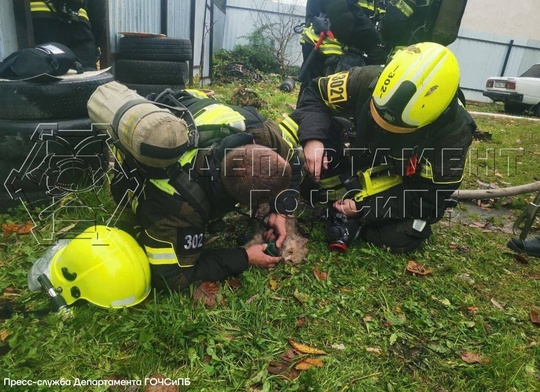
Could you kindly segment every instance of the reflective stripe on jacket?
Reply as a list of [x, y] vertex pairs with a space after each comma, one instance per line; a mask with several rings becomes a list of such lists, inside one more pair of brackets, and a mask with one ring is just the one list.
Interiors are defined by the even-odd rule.
[[[43, 1], [31, 1], [31, 12], [34, 14], [38, 14], [49, 15], [56, 12], [52, 3], [50, 3], [50, 7]], [[83, 21], [90, 22], [87, 12], [84, 8], [80, 8], [79, 10], [73, 11], [77, 12], [77, 16]]]

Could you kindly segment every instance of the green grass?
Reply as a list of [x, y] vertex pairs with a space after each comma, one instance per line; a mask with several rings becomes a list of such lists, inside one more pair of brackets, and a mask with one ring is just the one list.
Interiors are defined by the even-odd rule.
[[[359, 242], [342, 255], [327, 252], [321, 225], [304, 217], [302, 222], [310, 229], [309, 254], [305, 263], [297, 267], [281, 265], [272, 271], [250, 270], [242, 275], [239, 289], [224, 283], [220, 293], [226, 303], [210, 310], [192, 302], [189, 294], [152, 294], [144, 304], [123, 310], [106, 310], [85, 303], [73, 308], [73, 317], [63, 320], [55, 314], [19, 313], [0, 324], [0, 390], [61, 390], [57, 387], [13, 387], [4, 386], [4, 377], [19, 380], [142, 380], [157, 372], [172, 379], [190, 378], [191, 385], [180, 390], [207, 391], [540, 391], [540, 365], [539, 330], [529, 319], [530, 308], [540, 304], [540, 263], [532, 257], [527, 265], [519, 262], [505, 248], [511, 235], [499, 229], [508, 221], [499, 216], [516, 216], [532, 195], [519, 195], [488, 210], [496, 215], [486, 218], [481, 209], [468, 215], [469, 203], [464, 202], [456, 209], [469, 220], [451, 219], [440, 221], [425, 248], [407, 256], [393, 255]], [[477, 116], [478, 128], [492, 134], [492, 139], [474, 142], [478, 154], [471, 157], [471, 170], [467, 172], [464, 188], [477, 189], [482, 182], [505, 186], [525, 184], [538, 177], [538, 124], [530, 122]], [[25, 274], [44, 249], [31, 235], [11, 235], [0, 240], [0, 296], [19, 310], [28, 312], [49, 306], [44, 294], [28, 292]], [[289, 349], [288, 338], [325, 350], [323, 367], [303, 371], [294, 379], [268, 372], [268, 364], [282, 362], [281, 356]], [[296, 96], [278, 91], [276, 81], [252, 86], [269, 105], [262, 112], [271, 118], [289, 112]], [[233, 215], [226, 223], [237, 232], [226, 230], [211, 246], [230, 244], [245, 226]], [[510, 160], [496, 152], [504, 148], [524, 148], [515, 162], [515, 170], [502, 164]], [[433, 271], [427, 276], [414, 276], [406, 271], [408, 260], [417, 261]], [[126, 391], [129, 387], [70, 386], [61, 391]], [[27, 218], [23, 210], [2, 216], [2, 222], [23, 223]], [[482, 362], [469, 364], [460, 359], [464, 351], [482, 356]], [[211, 86], [224, 100], [229, 96], [232, 86]], [[468, 221], [492, 224], [492, 230], [467, 225]], [[328, 273], [326, 281], [316, 279], [314, 269]], [[120, 222], [129, 224], [131, 217], [125, 213]], [[103, 200], [106, 210], [112, 206], [106, 195]]]

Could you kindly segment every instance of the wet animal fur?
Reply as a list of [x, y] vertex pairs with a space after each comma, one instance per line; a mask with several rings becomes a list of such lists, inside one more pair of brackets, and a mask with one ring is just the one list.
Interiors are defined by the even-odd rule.
[[[302, 236], [298, 232], [296, 218], [287, 218], [286, 224], [287, 236], [282, 248], [282, 257], [285, 262], [291, 265], [297, 265], [303, 262], [308, 252], [307, 245], [308, 239]], [[261, 224], [253, 239], [246, 244], [245, 245], [246, 248], [252, 245], [266, 243], [262, 236], [265, 230]]]

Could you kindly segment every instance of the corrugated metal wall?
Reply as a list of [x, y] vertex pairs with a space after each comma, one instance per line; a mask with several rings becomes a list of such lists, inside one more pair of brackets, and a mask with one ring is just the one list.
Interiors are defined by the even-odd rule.
[[0, 61], [6, 57], [13, 52], [17, 50], [17, 42], [15, 30], [15, 25], [13, 13], [12, 1], [0, 1]]
[[[257, 27], [261, 27], [257, 21], [257, 13], [266, 13], [270, 21], [276, 20], [284, 15], [292, 15], [298, 19], [298, 23], [304, 22], [305, 16], [305, 7], [259, 0], [228, 0], [226, 10], [226, 21], [224, 33], [223, 44], [224, 49], [232, 50], [235, 45], [248, 43], [245, 37], [254, 32]], [[294, 65], [301, 65], [301, 48], [299, 43], [290, 47], [291, 51], [287, 57]]]
[[492, 102], [482, 95], [487, 78], [491, 76], [518, 76], [535, 63], [540, 63], [540, 42], [536, 41], [521, 39], [512, 40], [511, 38], [485, 33], [461, 30], [459, 39], [448, 47], [456, 54], [461, 68], [461, 85], [467, 99], [479, 101]]

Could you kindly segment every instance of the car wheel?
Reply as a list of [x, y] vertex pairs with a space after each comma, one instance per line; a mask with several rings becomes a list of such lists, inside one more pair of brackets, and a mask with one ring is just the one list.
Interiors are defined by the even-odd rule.
[[115, 76], [107, 72], [97, 72], [93, 71], [86, 77], [86, 72], [80, 75], [67, 76], [58, 81], [42, 83], [18, 80], [8, 81], [0, 80], [0, 119], [11, 120], [41, 121], [62, 118], [80, 118], [87, 117], [87, 101], [98, 86], [113, 81]]
[[536, 117], [540, 118], [540, 103], [538, 104], [533, 108], [533, 112]]
[[[98, 178], [97, 173], [102, 173], [107, 169], [108, 161], [108, 149], [105, 144], [107, 138], [104, 134], [96, 137], [91, 128], [91, 121], [88, 117], [76, 119], [38, 121], [33, 122], [0, 120], [0, 212], [4, 212], [9, 208], [20, 205], [19, 198], [34, 205], [49, 204], [55, 194], [51, 193], [51, 189], [61, 188], [64, 183], [80, 183], [81, 173], [86, 174], [86, 178]], [[48, 127], [39, 124], [56, 124]], [[56, 132], [58, 139], [52, 137]], [[46, 131], [40, 133], [41, 128]]]
[[166, 84], [177, 85], [186, 83], [188, 74], [188, 66], [187, 62], [158, 61], [142, 60], [125, 60], [121, 59], [116, 62], [115, 69], [117, 80], [123, 83], [148, 84]]
[[172, 61], [183, 62], [192, 60], [192, 47], [190, 39], [181, 39], [166, 37], [122, 37], [119, 41], [119, 58], [123, 59], [142, 60], [167, 61]]
[[525, 109], [521, 104], [517, 103], [509, 102], [505, 102], [504, 105], [504, 110], [506, 113], [519, 115], [523, 113]]

